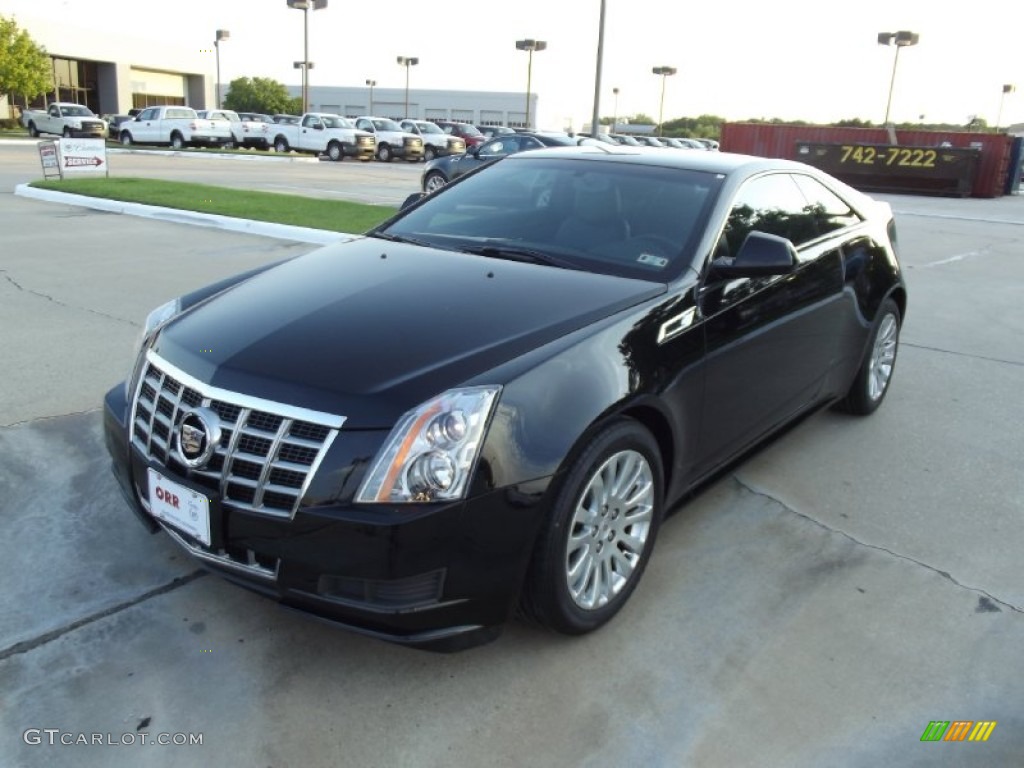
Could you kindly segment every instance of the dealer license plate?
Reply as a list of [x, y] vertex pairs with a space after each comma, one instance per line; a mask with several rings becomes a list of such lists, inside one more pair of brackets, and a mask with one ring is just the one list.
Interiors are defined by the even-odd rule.
[[172, 481], [150, 468], [148, 472], [149, 503], [152, 514], [200, 541], [208, 547], [211, 543], [209, 500], [205, 495]]

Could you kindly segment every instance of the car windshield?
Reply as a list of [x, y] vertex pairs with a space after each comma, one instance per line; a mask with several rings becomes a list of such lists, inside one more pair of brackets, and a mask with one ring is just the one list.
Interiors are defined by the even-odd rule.
[[444, 132], [436, 125], [429, 122], [424, 121], [413, 123], [417, 126], [421, 133], [430, 134], [443, 134]]
[[352, 128], [353, 124], [346, 118], [340, 116], [322, 115], [321, 118], [326, 128]]
[[457, 129], [462, 133], [469, 136], [483, 136], [483, 134], [474, 126], [466, 124], [457, 124]]
[[380, 131], [388, 131], [403, 132], [403, 130], [398, 123], [393, 120], [386, 118], [376, 118], [372, 120], [372, 122], [375, 128]]
[[694, 252], [723, 179], [722, 175], [676, 168], [586, 158], [553, 158], [540, 149], [499, 160], [430, 196], [396, 220], [372, 234], [490, 256], [549, 263], [595, 272], [663, 282], [676, 278], [694, 259]]

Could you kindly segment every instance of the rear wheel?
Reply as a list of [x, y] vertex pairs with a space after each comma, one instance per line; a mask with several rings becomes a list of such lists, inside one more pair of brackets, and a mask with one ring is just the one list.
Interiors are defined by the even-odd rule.
[[173, 132], [170, 138], [170, 144], [173, 149], [178, 150], [185, 148], [185, 142], [182, 135], [177, 132]]
[[424, 191], [429, 194], [434, 192], [440, 189], [447, 184], [447, 180], [441, 172], [437, 171], [431, 171], [426, 176], [424, 183]]
[[542, 625], [562, 633], [576, 635], [595, 630], [611, 619], [626, 603], [640, 579], [652, 551], [663, 513], [663, 470], [658, 445], [648, 430], [630, 418], [613, 421], [592, 438], [572, 465], [557, 496], [533, 554], [520, 606], [526, 616]]
[[855, 377], [848, 393], [838, 404], [839, 409], [858, 415], [867, 415], [873, 413], [881, 404], [888, 391], [896, 361], [901, 323], [899, 308], [892, 299], [886, 299], [881, 306], [869, 337], [867, 353], [863, 362]]
[[283, 137], [276, 137], [274, 144], [274, 150], [279, 153], [287, 153], [289, 150], [289, 146], [287, 140]]
[[71, 138], [72, 134], [71, 128], [67, 127], [66, 126], [63, 130], [63, 134], [64, 138]]

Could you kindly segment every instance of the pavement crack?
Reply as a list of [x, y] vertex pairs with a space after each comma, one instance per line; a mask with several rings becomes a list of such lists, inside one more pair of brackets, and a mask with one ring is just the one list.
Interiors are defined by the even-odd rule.
[[901, 339], [900, 345], [904, 347], [908, 347], [921, 350], [937, 352], [971, 359], [1010, 365], [1015, 366], [1024, 367], [1024, 362], [1011, 360], [945, 349], [926, 345], [911, 343]]
[[894, 551], [882, 546], [862, 541], [842, 530], [835, 528], [792, 507], [779, 498], [759, 488], [740, 478], [736, 473], [731, 476], [742, 489], [780, 505], [783, 509], [829, 532], [843, 537], [857, 545], [878, 551], [921, 567], [938, 575], [961, 589], [975, 593], [998, 605], [1020, 614], [1024, 614], [1024, 608], [1000, 599], [983, 589], [964, 584], [948, 572], [917, 559]]
[[35, 417], [5, 424], [0, 424], [0, 429], [12, 428], [32, 423], [56, 419], [93, 413], [101, 410], [102, 406], [66, 413]]
[[118, 613], [153, 598], [178, 589], [209, 574], [206, 570], [198, 569], [188, 574], [174, 579], [168, 583], [148, 591], [139, 596], [97, 612], [28, 640], [20, 642], [0, 650], [0, 663], [10, 657], [31, 651], [90, 624]]
[[25, 287], [19, 283], [5, 270], [0, 269], [0, 273], [8, 283], [12, 285], [18, 291], [32, 295], [66, 308], [86, 312], [107, 319], [137, 327], [137, 323], [131, 320], [92, 309], [67, 303], [47, 294]]

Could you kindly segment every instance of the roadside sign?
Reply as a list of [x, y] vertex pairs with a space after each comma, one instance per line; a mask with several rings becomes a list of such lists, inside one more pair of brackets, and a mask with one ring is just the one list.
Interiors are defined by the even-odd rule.
[[107, 174], [106, 142], [102, 139], [83, 139], [63, 138], [58, 140], [60, 157], [60, 171], [62, 175], [90, 172], [99, 172]]
[[56, 141], [50, 140], [37, 142], [37, 144], [43, 171], [44, 179], [54, 176], [61, 178], [61, 174], [57, 149]]

